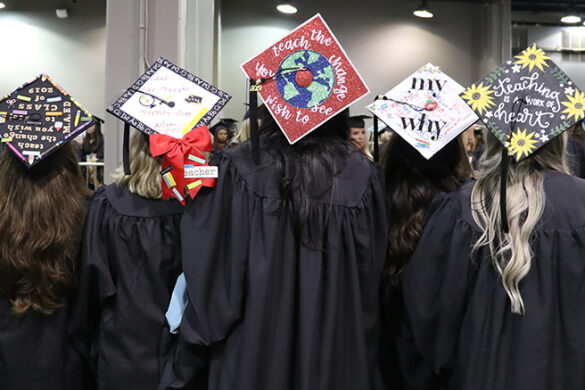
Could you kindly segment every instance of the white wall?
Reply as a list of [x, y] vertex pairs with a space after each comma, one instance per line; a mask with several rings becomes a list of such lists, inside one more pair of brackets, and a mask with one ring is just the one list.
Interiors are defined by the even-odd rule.
[[0, 43], [3, 55], [0, 64], [0, 92], [2, 96], [11, 92], [21, 84], [29, 81], [42, 73], [47, 73], [89, 111], [103, 118], [105, 114], [104, 97], [105, 67], [105, 2], [80, 2], [70, 14], [69, 19], [58, 19], [53, 10], [45, 12], [14, 12], [7, 9], [0, 12]]
[[[563, 48], [563, 32], [571, 32], [575, 35], [581, 37], [581, 43], [585, 43], [585, 27], [555, 27], [536, 26], [532, 27], [526, 27], [527, 31], [527, 44], [530, 45], [534, 43], [543, 48], [552, 59], [575, 83], [582, 91], [585, 87], [585, 76], [583, 60], [583, 56], [579, 56], [575, 55], [571, 56], [552, 51], [553, 50]], [[581, 49], [585, 48], [584, 44]]]
[[[501, 29], [490, 17], [491, 8], [478, 3], [439, 1], [430, 2], [436, 18], [424, 20], [412, 16], [412, 11], [420, 2], [407, 0], [363, 1], [341, 0], [310, 5], [304, 0], [298, 14], [291, 17], [280, 14], [273, 8], [273, 1], [265, 0], [251, 3], [235, 0], [222, 0], [222, 36], [219, 86], [235, 96], [219, 116], [241, 119], [245, 110], [243, 103], [246, 99], [246, 80], [238, 65], [257, 54], [299, 24], [319, 12], [324, 18], [373, 93], [363, 98], [351, 107], [351, 114], [365, 113], [363, 106], [373, 100], [374, 94], [384, 93], [425, 63], [432, 62], [460, 83], [466, 86], [483, 76], [485, 60], [501, 57], [489, 51], [489, 40], [494, 29]], [[499, 41], [494, 47], [500, 51], [502, 46]]]

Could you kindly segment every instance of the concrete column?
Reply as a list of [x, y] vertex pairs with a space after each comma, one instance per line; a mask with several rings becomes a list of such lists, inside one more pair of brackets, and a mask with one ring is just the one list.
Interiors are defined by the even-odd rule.
[[511, 42], [512, 38], [511, 27], [511, 0], [497, 0], [487, 6], [486, 19], [486, 32], [483, 41], [484, 49], [480, 68], [480, 72], [482, 76], [488, 73], [501, 64], [512, 55], [511, 50]]
[[[108, 0], [106, 22], [106, 80], [105, 103], [106, 107], [118, 98], [140, 75], [145, 67], [161, 56], [213, 83], [217, 72], [217, 57], [216, 53], [217, 29], [214, 0]], [[106, 137], [105, 150], [105, 183], [111, 183], [111, 175], [122, 162], [123, 123], [108, 113], [105, 128]]]

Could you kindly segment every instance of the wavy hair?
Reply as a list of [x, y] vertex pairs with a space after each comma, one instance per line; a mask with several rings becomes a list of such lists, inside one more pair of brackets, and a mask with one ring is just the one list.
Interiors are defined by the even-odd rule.
[[509, 229], [509, 233], [504, 233], [501, 228], [500, 203], [500, 189], [502, 154], [503, 145], [489, 132], [487, 138], [487, 151], [479, 166], [479, 177], [474, 186], [471, 197], [472, 216], [477, 224], [482, 230], [482, 234], [472, 247], [472, 253], [485, 246], [489, 248], [491, 258], [502, 279], [502, 283], [511, 303], [511, 312], [524, 314], [525, 309], [519, 288], [520, 283], [530, 270], [532, 255], [529, 239], [543, 213], [545, 206], [545, 197], [542, 170], [549, 169], [568, 173], [565, 157], [566, 134], [555, 138], [531, 156], [518, 163], [510, 159], [507, 176], [506, 193], [506, 207]]
[[298, 238], [307, 246], [311, 248], [321, 250], [321, 237], [317, 237], [316, 233], [320, 231], [316, 212], [317, 200], [331, 191], [337, 174], [344, 168], [350, 153], [359, 153], [345, 138], [348, 127], [348, 110], [344, 110], [327, 121], [311, 133], [292, 145], [288, 141], [268, 111], [264, 106], [259, 106], [259, 116], [261, 123], [259, 134], [262, 153], [270, 153], [275, 159], [274, 163], [280, 179], [280, 195], [291, 204], [294, 211], [293, 215], [294, 231]]
[[458, 188], [470, 179], [471, 167], [467, 157], [460, 137], [453, 140], [428, 160], [417, 151], [400, 136], [395, 134], [391, 138], [382, 156], [381, 162], [384, 168], [385, 184], [386, 189], [385, 193], [388, 223], [388, 240], [385, 269], [385, 277], [391, 284], [396, 286], [400, 285], [401, 274], [404, 267], [413, 254], [427, 220], [427, 212], [433, 198], [437, 194], [441, 192], [450, 192]]
[[131, 175], [125, 175], [124, 170], [122, 166], [118, 167], [112, 176], [119, 186], [128, 187], [129, 191], [145, 198], [156, 199], [163, 199], [162, 191], [161, 176], [162, 157], [152, 157], [150, 153], [148, 142], [143, 134], [137, 131], [134, 131], [131, 138], [129, 154], [130, 158], [130, 163]]
[[88, 200], [91, 193], [85, 185], [72, 144], [68, 144], [46, 158], [37, 165], [29, 169], [9, 150], [5, 149], [0, 158], [0, 188], [4, 189], [0, 202], [0, 278], [0, 295], [10, 298], [12, 314], [22, 315], [31, 310], [47, 315], [52, 314], [63, 305], [66, 295], [74, 286], [80, 241]]

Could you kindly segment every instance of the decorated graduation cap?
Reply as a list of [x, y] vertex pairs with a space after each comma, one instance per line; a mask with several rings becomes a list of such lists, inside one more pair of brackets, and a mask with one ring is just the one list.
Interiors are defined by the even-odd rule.
[[552, 139], [559, 135], [585, 116], [585, 93], [577, 88], [569, 78], [546, 54], [541, 48], [533, 45], [507, 61], [483, 78], [466, 89], [461, 96], [480, 117], [486, 126], [506, 148], [509, 155], [517, 161], [521, 161], [532, 154]]
[[371, 116], [365, 115], [358, 115], [356, 116], [350, 116], [349, 119], [348, 123], [350, 128], [365, 128], [365, 119], [367, 119], [371, 118]]
[[543, 50], [534, 44], [498, 67], [486, 76], [466, 89], [461, 96], [480, 117], [487, 127], [504, 147], [502, 154], [500, 203], [503, 232], [508, 232], [506, 209], [506, 192], [508, 156], [519, 162], [530, 156], [551, 140], [585, 117], [585, 93], [578, 89], [565, 73], [549, 58]]
[[317, 14], [241, 66], [244, 72], [251, 81], [252, 91], [250, 95], [251, 121], [252, 135], [255, 161], [257, 161], [257, 146], [254, 142], [257, 125], [255, 111], [257, 105], [255, 92], [259, 93], [262, 100], [291, 144], [298, 141], [336, 114], [369, 92], [367, 87], [359, 75], [337, 40], [321, 16]]
[[159, 58], [136, 82], [131, 85], [121, 97], [108, 107], [107, 111], [125, 122], [124, 147], [124, 168], [126, 174], [130, 174], [128, 155], [129, 125], [146, 134], [150, 134], [149, 140], [151, 153], [154, 157], [163, 155], [162, 170], [163, 198], [167, 199], [173, 195], [184, 205], [183, 191], [186, 184], [192, 199], [203, 186], [214, 187], [217, 168], [209, 167], [203, 151], [211, 151], [211, 137], [206, 125], [212, 120], [231, 98], [231, 96], [196, 76], [163, 58]]
[[403, 138], [425, 158], [429, 159], [478, 119], [474, 113], [458, 95], [465, 89], [461, 85], [444, 73], [437, 67], [429, 63], [423, 66], [396, 86], [367, 107], [372, 112]]
[[21, 159], [26, 166], [30, 168], [38, 163], [79, 134], [95, 122], [94, 117], [46, 74], [42, 74], [30, 82], [20, 86], [13, 92], [5, 96], [0, 102], [0, 130], [2, 141], [7, 147]]

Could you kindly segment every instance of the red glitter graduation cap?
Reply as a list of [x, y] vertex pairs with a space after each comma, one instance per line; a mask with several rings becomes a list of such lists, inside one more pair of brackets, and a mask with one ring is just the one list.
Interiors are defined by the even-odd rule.
[[333, 116], [369, 92], [367, 87], [359, 75], [337, 40], [321, 16], [317, 14], [287, 35], [241, 66], [245, 74], [255, 83], [263, 101], [291, 144], [296, 142]]

